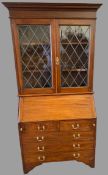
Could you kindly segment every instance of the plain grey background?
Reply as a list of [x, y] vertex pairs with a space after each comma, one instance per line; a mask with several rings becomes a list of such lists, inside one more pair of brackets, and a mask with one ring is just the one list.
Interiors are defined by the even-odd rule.
[[[89, 0], [75, 1], [70, 0], [69, 2], [100, 2], [104, 4], [97, 13], [97, 27], [96, 36], [95, 59], [94, 83], [95, 99], [98, 120], [97, 125], [97, 130], [96, 163], [96, 167], [93, 169], [82, 163], [71, 162], [73, 161], [68, 162], [50, 163], [39, 166], [32, 170], [29, 174], [32, 175], [53, 175], [57, 174], [62, 175], [97, 175], [108, 174], [108, 139], [107, 135], [108, 131], [108, 111], [107, 113], [108, 107], [108, 55], [107, 57], [108, 47], [108, 0], [98, 1]], [[18, 120], [17, 117], [17, 108], [18, 104], [17, 91], [16, 76], [15, 71], [13, 50], [9, 18], [8, 10], [0, 3], [0, 175], [23, 175], [23, 172], [21, 158], [17, 125]], [[48, 0], [46, 1], [42, 0], [42, 2], [67, 2], [67, 0], [57, 1], [52, 1]]]

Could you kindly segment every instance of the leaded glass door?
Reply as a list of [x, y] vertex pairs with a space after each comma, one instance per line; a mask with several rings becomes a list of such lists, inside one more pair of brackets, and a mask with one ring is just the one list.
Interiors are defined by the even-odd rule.
[[53, 93], [55, 89], [54, 69], [54, 61], [53, 42], [53, 24], [51, 20], [30, 20], [26, 19], [24, 20], [17, 20], [16, 28], [18, 35], [17, 39], [19, 44], [19, 55], [21, 70], [22, 89], [24, 92], [35, 93]]
[[13, 34], [15, 42], [16, 62], [17, 75], [19, 91], [22, 94], [32, 94], [38, 93], [42, 94], [53, 93], [64, 93], [85, 92], [92, 91], [93, 83], [92, 84], [93, 76], [93, 70], [94, 48], [94, 42], [95, 24], [95, 20], [81, 20], [73, 19], [75, 20], [67, 19], [22, 19], [17, 19], [12, 22], [13, 28]]
[[58, 84], [58, 91], [61, 92], [70, 92], [74, 91], [78, 92], [83, 91], [89, 91], [91, 87], [90, 77], [92, 76], [92, 60], [93, 54], [91, 45], [93, 45], [93, 32], [94, 22], [90, 20], [87, 21], [83, 20], [58, 20], [57, 26], [58, 28], [58, 37], [57, 42], [59, 43], [59, 47], [57, 49], [57, 59], [59, 59], [58, 73], [60, 78], [59, 77]]

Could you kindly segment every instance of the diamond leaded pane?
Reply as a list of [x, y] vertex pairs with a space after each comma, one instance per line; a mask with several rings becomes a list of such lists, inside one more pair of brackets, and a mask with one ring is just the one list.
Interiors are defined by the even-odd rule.
[[23, 76], [23, 84], [24, 88], [48, 88], [52, 87], [52, 79], [51, 60], [51, 50], [50, 45], [51, 47], [50, 40], [50, 26], [48, 25], [18, 25], [19, 39], [20, 43], [21, 59], [22, 68]]
[[88, 67], [89, 49], [89, 42], [90, 30], [90, 26], [73, 26], [69, 25], [67, 26], [64, 25], [60, 26], [60, 51], [61, 69], [61, 87], [76, 87], [87, 86], [88, 82]]

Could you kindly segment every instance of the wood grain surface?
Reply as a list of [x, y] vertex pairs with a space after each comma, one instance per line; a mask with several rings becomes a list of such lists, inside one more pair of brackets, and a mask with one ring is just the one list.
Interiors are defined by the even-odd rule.
[[62, 120], [86, 118], [95, 118], [96, 116], [94, 104], [94, 100], [93, 95], [72, 95], [68, 96], [58, 96], [34, 97], [21, 97], [20, 100], [19, 109], [20, 107], [19, 118], [20, 122], [40, 121], [51, 120]]

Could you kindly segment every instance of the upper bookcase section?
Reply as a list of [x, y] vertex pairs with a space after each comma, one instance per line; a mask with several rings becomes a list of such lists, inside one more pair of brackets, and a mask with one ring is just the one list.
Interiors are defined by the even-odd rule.
[[[10, 14], [10, 18], [50, 18], [86, 18], [96, 18], [96, 12], [98, 9], [102, 4], [88, 3], [36, 3], [12, 2], [3, 2], [3, 3], [9, 10]], [[41, 13], [41, 12], [45, 12], [46, 13]], [[33, 13], [30, 13], [31, 12]]]
[[11, 24], [15, 57], [16, 69], [19, 95], [40, 94], [77, 93], [93, 93], [93, 80], [94, 58], [95, 35], [96, 17], [96, 13], [97, 9], [102, 5], [100, 4], [64, 3], [11, 3], [13, 2], [6, 3], [5, 1], [4, 5], [9, 9]]

